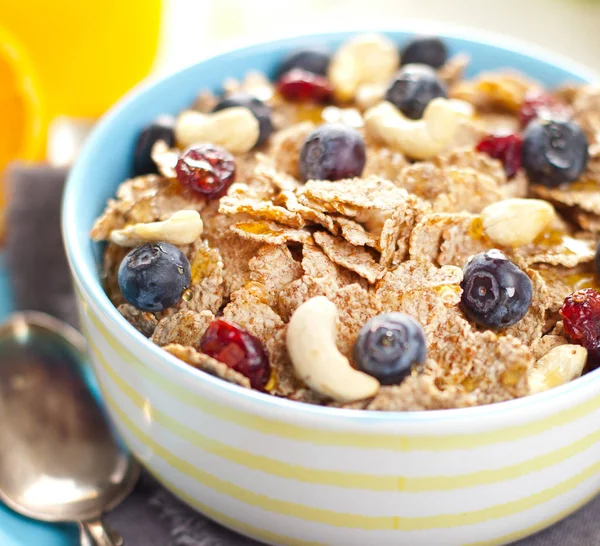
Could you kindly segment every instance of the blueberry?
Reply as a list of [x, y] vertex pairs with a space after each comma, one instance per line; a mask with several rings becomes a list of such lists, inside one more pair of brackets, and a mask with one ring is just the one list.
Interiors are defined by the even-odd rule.
[[425, 361], [427, 349], [425, 335], [422, 327], [414, 318], [407, 314], [394, 312], [381, 314], [367, 322], [360, 331], [355, 345], [354, 352], [355, 359], [360, 370], [376, 378], [383, 384], [398, 384], [408, 375], [415, 366]]
[[553, 187], [576, 180], [586, 168], [588, 160], [588, 141], [582, 129], [575, 123], [571, 121], [553, 121], [537, 119], [529, 123], [523, 135], [522, 154], [522, 163], [529, 177], [531, 182]]
[[529, 277], [500, 251], [494, 249], [487, 252], [475, 255], [466, 265], [463, 272], [461, 307], [466, 316], [481, 326], [488, 328], [499, 329], [505, 328], [519, 322], [527, 312], [531, 303], [532, 295], [532, 283]]
[[299, 167], [300, 175], [303, 181], [312, 179], [332, 181], [360, 176], [364, 168], [366, 159], [365, 143], [362, 137], [356, 130], [339, 123], [332, 123], [322, 125], [309, 134], [302, 147], [299, 160]]
[[257, 98], [251, 95], [243, 93], [237, 93], [221, 100], [213, 109], [214, 112], [228, 108], [241, 106], [250, 109], [259, 122], [259, 139], [256, 146], [260, 146], [265, 143], [273, 131], [272, 112], [270, 107]]
[[174, 129], [174, 119], [169, 116], [161, 116], [155, 120], [152, 124], [143, 129], [138, 138], [134, 151], [133, 171], [135, 176], [158, 173], [157, 167], [151, 157], [152, 148], [157, 141], [162, 140], [170, 147], [174, 146], [175, 142]]
[[392, 103], [410, 119], [420, 119], [426, 107], [431, 100], [440, 97], [447, 98], [447, 91], [444, 84], [433, 69], [425, 65], [419, 64], [411, 64], [404, 67], [397, 73], [394, 80], [388, 89], [385, 96], [386, 100]]
[[286, 55], [276, 70], [276, 80], [285, 73], [295, 68], [299, 68], [314, 74], [325, 76], [331, 59], [331, 54], [324, 48], [312, 47], [314, 48], [301, 48], [293, 51]]
[[596, 273], [600, 278], [600, 242], [599, 240], [596, 247], [595, 258], [595, 265]]
[[401, 66], [415, 63], [428, 65], [434, 68], [439, 68], [446, 62], [448, 54], [446, 45], [437, 37], [415, 37], [401, 50]]
[[147, 244], [137, 247], [126, 255], [120, 266], [118, 274], [118, 281], [122, 294], [127, 301], [139, 309], [146, 311], [161, 311], [173, 306], [180, 301], [183, 291], [190, 286], [191, 272], [189, 261], [180, 249], [169, 243], [163, 243]]

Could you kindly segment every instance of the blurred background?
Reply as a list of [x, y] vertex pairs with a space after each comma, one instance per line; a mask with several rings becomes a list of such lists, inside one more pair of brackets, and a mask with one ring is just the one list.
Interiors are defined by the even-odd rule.
[[[0, 18], [0, 173], [14, 159], [38, 162], [50, 159], [54, 165], [68, 165], [77, 149], [73, 146], [55, 146], [59, 142], [85, 134], [93, 124], [122, 94], [148, 75], [161, 75], [178, 69], [220, 50], [245, 42], [270, 39], [297, 34], [346, 28], [359, 30], [371, 27], [389, 28], [415, 20], [448, 23], [502, 33], [532, 42], [600, 71], [600, 0], [270, 0], [104, 0], [100, 2], [81, 0], [22, 0], [18, 2], [2, 0]], [[0, 186], [0, 218], [5, 193]]]

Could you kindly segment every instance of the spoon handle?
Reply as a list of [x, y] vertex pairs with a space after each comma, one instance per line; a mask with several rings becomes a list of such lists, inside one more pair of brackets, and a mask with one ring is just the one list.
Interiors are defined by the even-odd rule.
[[97, 520], [85, 521], [79, 522], [81, 541], [81, 546], [123, 546], [124, 542], [121, 535], [99, 519]]

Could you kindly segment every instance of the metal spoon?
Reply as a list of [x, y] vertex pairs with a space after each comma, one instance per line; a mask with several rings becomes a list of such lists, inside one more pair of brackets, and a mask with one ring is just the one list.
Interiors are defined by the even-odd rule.
[[86, 342], [78, 332], [60, 321], [42, 313], [27, 312], [14, 314], [10, 320], [0, 326], [0, 499], [17, 512], [35, 519], [53, 522], [78, 522], [82, 544], [94, 546], [121, 546], [123, 539], [101, 521], [102, 514], [119, 504], [132, 490], [139, 475], [139, 465], [119, 445], [98, 404], [85, 383], [83, 362], [86, 358]]

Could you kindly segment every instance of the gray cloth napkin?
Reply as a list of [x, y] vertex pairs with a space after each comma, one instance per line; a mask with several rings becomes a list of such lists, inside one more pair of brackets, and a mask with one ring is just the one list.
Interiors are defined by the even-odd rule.
[[[59, 210], [65, 175], [65, 170], [17, 165], [9, 170], [7, 183], [11, 196], [7, 217], [8, 221], [5, 253], [11, 273], [16, 309], [42, 310], [76, 326], [77, 320], [71, 282], [60, 235]], [[257, 542], [243, 537], [219, 526], [186, 506], [161, 487], [147, 475], [143, 475], [135, 491], [126, 501], [107, 516], [107, 521], [123, 534], [127, 546], [260, 546]], [[518, 542], [517, 546], [600, 546], [600, 496], [592, 503], [557, 525], [532, 537]]]

